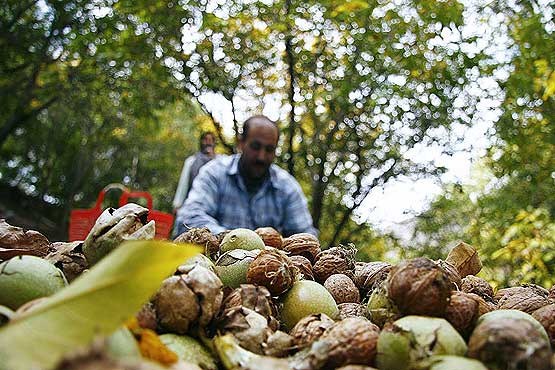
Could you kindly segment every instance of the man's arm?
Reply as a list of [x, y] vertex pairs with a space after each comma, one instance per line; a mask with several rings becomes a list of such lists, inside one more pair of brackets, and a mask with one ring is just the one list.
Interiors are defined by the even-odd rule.
[[306, 198], [300, 186], [296, 180], [292, 179], [292, 183], [286, 201], [284, 202], [285, 208], [285, 221], [283, 233], [287, 236], [298, 233], [309, 233], [318, 236], [318, 230], [313, 225], [313, 221], [309, 211]]
[[212, 233], [216, 234], [226, 230], [225, 227], [221, 226], [216, 218], [217, 210], [219, 199], [219, 191], [217, 174], [211, 172], [214, 167], [207, 165], [200, 169], [198, 176], [194, 180], [188, 196], [185, 202], [178, 212], [180, 217], [185, 225], [190, 228], [195, 227], [207, 227]]

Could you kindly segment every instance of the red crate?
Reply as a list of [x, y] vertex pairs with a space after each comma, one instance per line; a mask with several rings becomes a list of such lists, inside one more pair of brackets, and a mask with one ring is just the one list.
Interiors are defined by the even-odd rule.
[[120, 207], [126, 204], [130, 198], [144, 198], [147, 202], [147, 207], [149, 210], [148, 221], [154, 220], [156, 224], [156, 239], [166, 239], [169, 237], [173, 224], [174, 215], [151, 209], [153, 205], [152, 196], [147, 192], [130, 192], [125, 186], [118, 184], [110, 184], [101, 190], [93, 208], [87, 209], [76, 209], [71, 211], [70, 215], [69, 230], [68, 237], [69, 241], [84, 240], [94, 225], [97, 219], [103, 211], [102, 206], [103, 201], [107, 192], [113, 189], [118, 189], [123, 192], [119, 200]]

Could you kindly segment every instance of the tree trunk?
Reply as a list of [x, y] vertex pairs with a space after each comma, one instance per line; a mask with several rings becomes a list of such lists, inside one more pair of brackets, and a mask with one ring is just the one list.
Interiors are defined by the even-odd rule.
[[287, 133], [288, 153], [287, 162], [286, 160], [288, 172], [293, 176], [295, 175], [295, 163], [293, 143], [296, 131], [295, 112], [294, 90], [295, 84], [294, 55], [292, 41], [290, 18], [291, 6], [291, 0], [285, 0], [286, 8], [286, 22], [288, 34], [285, 37], [285, 49], [288, 65], [289, 87], [288, 98], [291, 109], [289, 116], [289, 125]]

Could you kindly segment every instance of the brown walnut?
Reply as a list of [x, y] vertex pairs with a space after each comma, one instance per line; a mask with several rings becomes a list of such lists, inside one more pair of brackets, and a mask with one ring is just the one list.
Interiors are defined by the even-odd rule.
[[294, 255], [298, 255], [306, 257], [311, 263], [314, 263], [316, 257], [321, 250], [320, 247], [320, 243], [317, 237], [311, 234], [307, 233], [298, 233], [283, 239], [282, 249], [292, 256]]
[[267, 319], [270, 327], [273, 330], [277, 330], [279, 323], [277, 320], [278, 310], [276, 305], [272, 298], [270, 293], [266, 287], [249, 284], [243, 284], [238, 288], [234, 289], [230, 294], [226, 296], [223, 302], [221, 311], [224, 312], [236, 307], [244, 307], [253, 310]]
[[380, 284], [386, 280], [391, 269], [392, 265], [386, 262], [375, 261], [373, 262], [357, 262], [355, 266], [354, 279], [355, 284], [364, 295], [376, 289]]
[[219, 242], [217, 236], [213, 235], [208, 228], [192, 228], [187, 231], [179, 235], [174, 241], [176, 243], [190, 243], [199, 245], [204, 248], [205, 254], [215, 260], [219, 253]]
[[310, 280], [314, 280], [314, 277], [312, 269], [312, 265], [309, 260], [305, 257], [298, 255], [288, 257], [291, 263], [297, 270], [297, 275], [299, 279]]
[[460, 290], [467, 293], [473, 293], [478, 295], [485, 299], [485, 300], [493, 302], [494, 292], [493, 294], [493, 289], [489, 283], [485, 279], [472, 275], [466, 275], [462, 280], [462, 284]]
[[552, 349], [555, 348], [555, 304], [550, 304], [540, 308], [532, 313], [533, 317], [540, 322], [545, 329], [550, 339]]
[[453, 291], [451, 295], [449, 304], [446, 309], [445, 318], [462, 336], [466, 338], [469, 336], [473, 329], [479, 316], [479, 304], [470, 294], [458, 291]]
[[265, 286], [273, 296], [281, 295], [291, 288], [296, 278], [296, 270], [291, 264], [286, 254], [278, 249], [273, 248], [269, 248], [260, 252], [254, 260], [250, 264], [247, 271], [247, 283]]
[[496, 294], [497, 302], [497, 309], [515, 309], [531, 314], [538, 309], [551, 303], [550, 299], [548, 297], [548, 291], [536, 285], [525, 285], [518, 287], [514, 287], [502, 289]]
[[324, 331], [333, 325], [334, 321], [326, 315], [322, 313], [323, 314], [314, 314], [303, 318], [293, 327], [289, 334], [293, 337], [293, 342], [297, 348], [301, 349], [310, 345], [323, 335]]
[[271, 247], [278, 249], [282, 249], [282, 236], [278, 231], [271, 227], [263, 227], [255, 229], [255, 231], [263, 240], [265, 245]]
[[367, 308], [363, 305], [358, 303], [342, 303], [338, 305], [339, 312], [338, 316], [338, 320], [342, 320], [349, 317], [361, 317], [368, 318], [368, 312]]
[[334, 274], [345, 274], [350, 278], [354, 278], [355, 262], [355, 258], [356, 248], [349, 246], [347, 247], [341, 246], [330, 248], [319, 253], [313, 265], [313, 270], [316, 281], [323, 284], [328, 277]]
[[336, 302], [337, 304], [346, 303], [356, 303], [360, 302], [360, 294], [358, 289], [354, 283], [347, 275], [341, 274], [333, 274], [326, 279], [324, 283], [324, 287], [328, 290]]

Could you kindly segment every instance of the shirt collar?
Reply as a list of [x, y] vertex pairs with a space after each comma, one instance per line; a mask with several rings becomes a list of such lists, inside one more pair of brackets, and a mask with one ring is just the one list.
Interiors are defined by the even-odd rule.
[[[227, 174], [231, 176], [239, 176], [239, 160], [242, 154], [234, 154], [230, 165], [227, 170]], [[269, 179], [270, 186], [275, 189], [279, 189], [280, 188], [276, 169], [274, 168], [275, 164], [271, 164], [269, 171], [270, 174]]]

